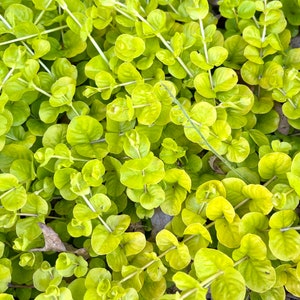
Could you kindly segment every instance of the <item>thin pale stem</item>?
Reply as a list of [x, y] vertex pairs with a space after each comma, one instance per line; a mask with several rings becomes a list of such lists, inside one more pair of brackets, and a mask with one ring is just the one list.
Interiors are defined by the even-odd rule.
[[[90, 41], [93, 45], [99, 54], [108, 66], [109, 66], [109, 62], [107, 58], [104, 53], [95, 40], [89, 33], [88, 35], [87, 35]], [[70, 10], [65, 2], [62, 0], [63, 1], [59, 1], [59, 5], [61, 6], [63, 10], [65, 10], [77, 25], [81, 28], [83, 27], [83, 26], [75, 16]]]
[[11, 68], [8, 73], [7, 73], [0, 86], [0, 91], [2, 90], [3, 86], [8, 79], [10, 78], [13, 73], [15, 69], [16, 68]]
[[289, 227], [281, 228], [280, 230], [281, 232], [285, 232], [291, 230], [298, 230], [296, 231], [300, 230], [300, 226], [295, 226], [293, 227]]
[[[137, 11], [133, 10], [132, 13], [141, 21], [151, 27], [154, 32], [154, 33], [160, 40], [169, 51], [173, 54], [174, 52], [173, 48], [171, 46], [160, 33], [155, 33], [155, 29], [153, 27], [144, 17], [140, 15]], [[193, 77], [193, 74], [186, 65], [183, 61], [179, 56], [177, 56], [175, 57], [178, 62], [190, 77]], [[117, 1], [115, 3], [120, 6], [126, 9], [127, 9], [126, 5], [123, 4]]]
[[[89, 200], [85, 195], [80, 196], [82, 197], [87, 205], [92, 211], [97, 213], [96, 209], [93, 206]], [[98, 218], [100, 221], [104, 226], [107, 230], [108, 232], [112, 233], [113, 231], [106, 222], [102, 219], [100, 215], [98, 215]]]
[[46, 10], [54, 0], [49, 0], [45, 7], [45, 10], [42, 10], [35, 20], [34, 23], [35, 25], [38, 24], [38, 23], [41, 19], [46, 11]]
[[168, 88], [167, 86], [162, 83], [162, 85], [164, 88], [172, 98], [175, 104], [179, 106], [180, 109], [191, 125], [204, 142], [205, 144], [212, 153], [224, 163], [227, 167], [241, 178], [245, 183], [249, 183], [247, 179], [241, 174], [224, 158], [210, 145], [202, 133], [197, 126], [193, 122], [183, 106], [171, 92]]
[[[200, 29], [201, 34], [203, 43], [203, 48], [206, 61], [207, 64], [209, 64], [209, 59], [207, 45], [205, 39], [205, 32], [203, 23], [202, 19], [199, 19], [199, 23]], [[210, 81], [211, 89], [215, 88], [214, 87], [211, 71], [212, 70], [208, 70], [209, 79]]]
[[35, 34], [28, 35], [14, 39], [6, 41], [0, 43], [0, 46], [11, 44], [13, 43], [25, 41], [25, 40], [33, 38], [38, 36], [47, 34], [58, 31], [64, 29], [68, 27], [67, 25], [63, 25], [63, 26], [58, 27], [43, 31], [43, 32]]

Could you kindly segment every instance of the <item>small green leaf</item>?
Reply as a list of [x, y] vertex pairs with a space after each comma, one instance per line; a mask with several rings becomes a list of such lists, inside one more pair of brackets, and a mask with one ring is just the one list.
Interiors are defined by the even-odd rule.
[[187, 1], [185, 4], [185, 8], [188, 14], [192, 20], [201, 20], [205, 18], [208, 13], [209, 9], [209, 6], [207, 1], [205, 0], [199, 0], [197, 1]]
[[101, 224], [98, 224], [94, 229], [91, 238], [91, 244], [93, 251], [99, 255], [104, 255], [108, 254], [112, 252], [117, 248], [120, 243], [122, 239], [120, 235], [114, 235], [107, 231], [106, 227]]
[[217, 118], [217, 112], [214, 106], [207, 102], [200, 102], [193, 105], [193, 106], [190, 112], [190, 117], [197, 122], [198, 122], [202, 125], [210, 126], [214, 124]]
[[5, 292], [8, 288], [8, 285], [11, 281], [11, 271], [9, 267], [1, 263], [0, 264], [0, 283], [0, 293], [1, 293]]
[[247, 287], [252, 290], [259, 293], [263, 293], [267, 291], [273, 287], [275, 283], [276, 279], [276, 275], [275, 270], [272, 266], [271, 262], [268, 260], [262, 260], [248, 259], [238, 264], [238, 270], [244, 278]]
[[222, 67], [218, 67], [215, 71], [212, 77], [213, 78], [214, 90], [216, 92], [222, 92], [230, 90], [236, 85], [238, 81], [238, 77], [236, 73], [233, 69]]
[[208, 98], [215, 98], [216, 96], [216, 94], [212, 87], [208, 73], [204, 72], [196, 75], [196, 76], [194, 79], [194, 85], [197, 92], [202, 96]]
[[196, 274], [200, 281], [207, 279], [211, 276], [212, 276], [221, 271], [225, 271], [228, 267], [229, 268], [233, 267], [233, 261], [226, 255], [220, 251], [215, 249], [206, 248], [202, 248], [197, 252], [195, 257], [194, 259], [194, 263]]
[[253, 17], [256, 11], [256, 6], [254, 2], [250, 1], [243, 1], [238, 7], [238, 16], [243, 19], [249, 19]]
[[300, 245], [300, 236], [298, 232], [294, 229], [283, 230], [275, 228], [271, 228], [269, 232], [269, 245], [270, 249], [275, 257], [281, 260], [286, 261], [293, 260], [299, 257]]
[[105, 172], [105, 168], [101, 160], [96, 159], [88, 161], [84, 166], [83, 165], [82, 172], [83, 178], [86, 183], [90, 186], [99, 186], [103, 181], [103, 176]]
[[234, 250], [232, 256], [235, 261], [237, 261], [245, 257], [247, 257], [250, 259], [261, 260], [265, 260], [266, 258], [267, 252], [267, 248], [265, 244], [260, 237], [254, 234], [249, 233], [245, 235], [244, 235], [241, 241], [240, 247], [238, 249]]
[[245, 196], [245, 197], [250, 198], [249, 201], [249, 208], [252, 212], [253, 211], [261, 212], [266, 215], [271, 211], [273, 207], [272, 200], [272, 193], [265, 187], [261, 185], [254, 184], [250, 184], [250, 185], [245, 186], [242, 191]]
[[118, 97], [111, 102], [107, 105], [107, 110], [106, 112], [108, 117], [115, 121], [120, 122], [130, 121], [133, 119], [134, 115], [134, 110], [132, 100], [127, 96], [124, 98]]
[[139, 133], [135, 130], [131, 130], [125, 133], [126, 137], [124, 141], [124, 151], [129, 157], [134, 158], [140, 158], [144, 157], [148, 155], [150, 151], [150, 142], [146, 135]]
[[239, 215], [236, 215], [233, 221], [229, 222], [225, 219], [217, 219], [215, 222], [215, 226], [217, 234], [218, 241], [222, 244], [229, 248], [235, 248], [239, 246], [240, 244], [241, 237], [239, 228], [240, 226], [240, 220], [238, 216]]
[[87, 144], [91, 143], [93, 141], [97, 140], [102, 136], [103, 130], [102, 125], [95, 119], [89, 116], [78, 116], [74, 118], [73, 118], [68, 126], [67, 133], [66, 137], [68, 142], [70, 145]]
[[197, 280], [191, 276], [183, 272], [179, 271], [174, 274], [172, 278], [172, 279], [180, 290], [184, 292], [189, 292], [190, 290], [194, 291], [192, 295], [187, 298], [191, 299], [195, 299], [204, 300], [206, 299], [207, 289], [203, 288]]
[[241, 300], [245, 299], [246, 291], [245, 281], [243, 277], [240, 272], [233, 268], [229, 267], [223, 272], [223, 274], [222, 275], [218, 277], [212, 282], [211, 287], [211, 292], [213, 299], [222, 299], [224, 296], [224, 299], [234, 299]]
[[130, 62], [131, 61], [135, 58], [141, 55], [145, 50], [145, 44], [143, 40], [141, 38], [132, 36], [133, 35], [126, 34], [122, 34], [117, 37], [114, 50], [117, 57], [124, 61]]
[[261, 34], [259, 30], [256, 26], [252, 25], [248, 26], [243, 30], [243, 37], [246, 42], [251, 45], [258, 48], [261, 48], [261, 43], [262, 45], [261, 38]]
[[14, 188], [18, 186], [18, 181], [17, 177], [11, 174], [0, 174], [0, 191], [3, 192]]
[[227, 58], [228, 56], [228, 52], [226, 49], [226, 48], [219, 46], [215, 46], [208, 49], [208, 62], [214, 66], [218, 66], [222, 65]]
[[164, 166], [163, 162], [156, 157], [151, 152], [142, 158], [138, 158], [126, 161], [122, 166], [120, 172], [120, 179], [123, 184], [130, 188], [135, 189], [143, 189], [145, 184], [155, 184], [161, 181], [165, 175]]
[[25, 205], [27, 200], [27, 196], [25, 188], [22, 186], [17, 186], [17, 187], [10, 190], [4, 194], [1, 195], [1, 202], [4, 208], [10, 211], [16, 211], [21, 208]]
[[143, 250], [146, 245], [146, 240], [144, 234], [143, 234], [140, 232], [128, 232], [124, 234], [124, 235], [121, 243], [123, 248], [126, 255], [126, 256], [135, 255], [139, 253]]
[[223, 197], [222, 196], [218, 196], [209, 201], [206, 208], [206, 214], [209, 219], [213, 221], [220, 218], [224, 217], [229, 223], [233, 222], [235, 215], [235, 211], [233, 207], [230, 202]]

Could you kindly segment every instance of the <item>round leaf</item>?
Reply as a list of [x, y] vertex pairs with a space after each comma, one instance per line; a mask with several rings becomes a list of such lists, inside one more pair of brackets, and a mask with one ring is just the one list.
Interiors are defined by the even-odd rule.
[[83, 116], [78, 116], [73, 118], [68, 126], [66, 137], [69, 144], [73, 146], [75, 145], [82, 144], [88, 144], [92, 142], [93, 141], [97, 140], [101, 137], [103, 132], [103, 128], [101, 124], [95, 119], [91, 117], [86, 115]]

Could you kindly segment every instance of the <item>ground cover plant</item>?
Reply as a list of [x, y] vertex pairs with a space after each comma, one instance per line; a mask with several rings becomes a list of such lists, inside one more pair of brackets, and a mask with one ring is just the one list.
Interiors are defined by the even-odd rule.
[[297, 46], [300, 6], [300, 0], [222, 0], [218, 1], [196, 0], [127, 0], [2, 0], [0, 8], [0, 299], [65, 299], [190, 299], [201, 300], [210, 295], [214, 299], [285, 299], [287, 294], [300, 298], [300, 237], [299, 233], [300, 161], [300, 50]]

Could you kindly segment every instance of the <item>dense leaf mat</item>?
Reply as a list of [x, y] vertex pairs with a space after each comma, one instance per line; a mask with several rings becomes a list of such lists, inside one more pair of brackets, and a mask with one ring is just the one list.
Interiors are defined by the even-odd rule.
[[126, 0], [2, 0], [0, 4], [0, 293], [0, 300], [57, 299], [63, 300], [120, 299], [196, 299], [282, 299], [300, 296], [300, 237], [299, 233], [300, 159], [300, 48], [295, 47], [300, 23], [300, 0], [182, 0]]

